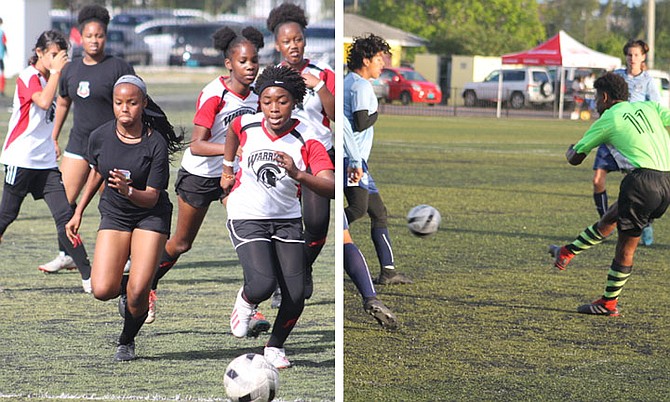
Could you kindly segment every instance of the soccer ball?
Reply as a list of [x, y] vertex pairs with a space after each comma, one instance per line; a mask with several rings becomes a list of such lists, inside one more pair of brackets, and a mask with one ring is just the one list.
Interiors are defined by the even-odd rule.
[[420, 237], [426, 236], [434, 233], [438, 230], [441, 219], [441, 216], [438, 210], [429, 205], [422, 204], [414, 207], [409, 212], [407, 217], [408, 227], [411, 233]]
[[224, 384], [227, 396], [234, 402], [243, 401], [257, 401], [267, 402], [273, 400], [279, 387], [279, 375], [277, 369], [268, 362], [263, 355], [250, 353], [239, 356], [230, 362], [225, 371]]

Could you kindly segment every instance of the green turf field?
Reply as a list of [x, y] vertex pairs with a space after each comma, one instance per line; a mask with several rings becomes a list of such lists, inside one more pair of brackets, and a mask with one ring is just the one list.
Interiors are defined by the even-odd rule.
[[[569, 144], [577, 142], [589, 124], [565, 121], [393, 117], [383, 114], [374, 128], [376, 135], [370, 165], [390, 213], [390, 229], [398, 269], [412, 276], [416, 284], [378, 287], [381, 299], [396, 312], [402, 328], [396, 332], [384, 332], [362, 311], [360, 299], [351, 280], [345, 282], [344, 331], [345, 401], [537, 401], [667, 400], [670, 389], [670, 328], [668, 324], [670, 240], [669, 217], [655, 223], [656, 244], [637, 250], [634, 273], [622, 292], [619, 318], [577, 315], [576, 306], [597, 299], [603, 292], [607, 270], [614, 254], [615, 238], [576, 257], [565, 272], [556, 272], [546, 251], [549, 243], [567, 243], [597, 219], [591, 188], [593, 153], [580, 167], [569, 166], [563, 155]], [[405, 216], [411, 207], [424, 203], [438, 207], [443, 219], [439, 233], [427, 238], [412, 237], [405, 225]], [[351, 225], [352, 235], [365, 254], [374, 275], [379, 270], [366, 219]], [[621, 174], [608, 175], [608, 191], [613, 199], [617, 195]]]
[[[128, 363], [116, 363], [112, 360], [122, 321], [118, 314], [116, 301], [102, 302], [82, 292], [80, 276], [75, 271], [46, 275], [37, 270], [38, 264], [52, 259], [56, 253], [55, 228], [46, 204], [28, 197], [16, 222], [9, 227], [0, 246], [0, 304], [4, 316], [0, 323], [0, 399], [13, 400], [122, 400], [225, 400], [223, 373], [229, 361], [241, 354], [251, 352], [261, 353], [266, 337], [239, 340], [231, 336], [228, 321], [236, 293], [242, 282], [242, 271], [225, 229], [225, 211], [219, 203], [212, 205], [192, 250], [181, 258], [173, 270], [160, 282], [157, 321], [143, 327], [137, 339], [138, 360]], [[332, 235], [315, 266], [315, 296], [308, 301], [301, 319], [285, 345], [288, 356], [296, 366], [280, 372], [279, 400], [332, 401], [335, 397], [334, 272], [334, 243]], [[173, 94], [180, 91], [195, 100], [204, 83], [215, 77], [217, 73], [193, 74], [184, 82], [176, 80], [181, 74], [146, 75], [150, 93]], [[98, 217], [96, 200], [86, 212], [82, 233], [89, 255], [93, 254]], [[166, 110], [174, 123], [186, 125], [190, 133], [192, 110]], [[0, 131], [4, 140], [9, 116], [5, 104], [0, 113]], [[180, 159], [179, 155], [173, 164], [170, 194], [176, 206], [172, 187]], [[266, 303], [260, 307], [272, 322], [277, 312]], [[66, 145], [68, 125], [61, 136], [61, 147]]]

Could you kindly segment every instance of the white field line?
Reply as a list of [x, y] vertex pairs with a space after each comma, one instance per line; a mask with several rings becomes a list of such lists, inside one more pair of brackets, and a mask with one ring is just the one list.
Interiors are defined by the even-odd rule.
[[205, 398], [177, 395], [173, 397], [167, 397], [156, 395], [139, 396], [99, 395], [94, 394], [90, 395], [82, 395], [62, 394], [58, 395], [44, 394], [6, 394], [0, 393], [0, 399], [15, 399], [19, 398], [23, 399], [56, 400], [79, 400], [102, 401], [181, 401], [204, 402], [220, 402], [231, 401], [226, 398]]

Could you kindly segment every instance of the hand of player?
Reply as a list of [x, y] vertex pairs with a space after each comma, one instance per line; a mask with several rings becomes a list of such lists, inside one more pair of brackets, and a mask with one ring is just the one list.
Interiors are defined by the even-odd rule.
[[321, 81], [320, 79], [309, 72], [306, 72], [302, 73], [302, 76], [308, 89], [312, 89]]
[[61, 150], [59, 144], [57, 140], [53, 140], [54, 142], [56, 156], [57, 160], [59, 160], [61, 156]]
[[118, 191], [121, 195], [128, 196], [130, 185], [132, 182], [132, 180], [126, 177], [126, 174], [118, 169], [114, 169], [110, 171], [109, 170], [108, 186]]
[[352, 183], [356, 183], [359, 182], [362, 177], [363, 173], [363, 169], [361, 168], [349, 168], [351, 167], [347, 168], [347, 177], [348, 181]]
[[283, 168], [291, 178], [296, 179], [296, 177], [300, 172], [295, 163], [292, 157], [284, 152], [280, 151], [276, 151], [275, 159], [279, 167]]
[[78, 230], [80, 226], [81, 222], [81, 215], [75, 213], [68, 223], [66, 223], [65, 227], [65, 231], [68, 238], [72, 243], [74, 245], [81, 242], [81, 240], [78, 234]]
[[226, 205], [225, 204], [224, 199], [225, 201], [235, 183], [235, 176], [224, 172], [221, 177], [220, 182], [220, 186], [223, 190], [223, 195], [221, 199], [222, 204]]
[[61, 71], [65, 65], [69, 62], [68, 57], [66, 50], [61, 50], [55, 55], [51, 61], [50, 68], [52, 70]]

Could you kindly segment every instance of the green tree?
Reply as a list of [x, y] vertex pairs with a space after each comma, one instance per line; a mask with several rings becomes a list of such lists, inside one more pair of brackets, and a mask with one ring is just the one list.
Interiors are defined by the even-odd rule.
[[534, 46], [546, 38], [545, 31], [538, 17], [538, 6], [536, 0], [420, 0], [416, 1], [404, 0], [368, 0], [362, 8], [363, 14], [370, 18], [421, 36], [429, 40], [428, 51], [438, 54], [464, 54], [497, 55], [522, 50]]

